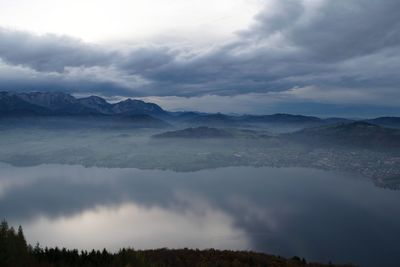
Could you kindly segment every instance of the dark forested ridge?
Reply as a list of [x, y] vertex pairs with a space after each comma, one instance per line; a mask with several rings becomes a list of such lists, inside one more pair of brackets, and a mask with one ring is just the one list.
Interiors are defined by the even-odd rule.
[[329, 266], [340, 266], [331, 264], [327, 265], [315, 263], [307, 263], [305, 259], [294, 257], [290, 259], [259, 253], [244, 251], [230, 251], [226, 250], [222, 251], [211, 249], [206, 250], [178, 249], [173, 250], [167, 249], [160, 249], [139, 251], [132, 249], [122, 249], [116, 253], [111, 253], [106, 250], [98, 251], [86, 251], [70, 250], [57, 248], [41, 248], [38, 244], [34, 247], [27, 244], [21, 226], [16, 231], [13, 227], [9, 227], [6, 221], [3, 221], [0, 226], [0, 267], [94, 267], [157, 267], [175, 267], [186, 266], [190, 267], [221, 266], [256, 266], [287, 267], [310, 266], [318, 267]]
[[156, 138], [229, 138], [234, 137], [231, 133], [225, 130], [216, 128], [212, 128], [204, 126], [200, 127], [194, 128], [188, 128], [181, 130], [164, 132], [164, 133], [154, 135], [153, 137]]
[[359, 122], [345, 123], [312, 128], [307, 128], [296, 132], [282, 135], [285, 137], [289, 137], [289, 140], [296, 140], [303, 143], [321, 146], [331, 146], [335, 145], [345, 147], [354, 147], [370, 149], [379, 149], [387, 151], [393, 149], [398, 151], [400, 147], [400, 129], [389, 128], [373, 124], [367, 122], [357, 121]]

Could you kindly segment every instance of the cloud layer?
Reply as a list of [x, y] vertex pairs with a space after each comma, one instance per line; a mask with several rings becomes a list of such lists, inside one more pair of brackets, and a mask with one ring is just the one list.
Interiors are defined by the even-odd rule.
[[263, 9], [258, 13], [250, 27], [237, 33], [235, 38], [225, 42], [194, 49], [188, 46], [155, 44], [138, 46], [126, 50], [90, 44], [66, 36], [46, 35], [34, 35], [30, 33], [0, 28], [0, 87], [5, 90], [64, 90], [77, 93], [95, 93], [104, 95], [177, 97], [183, 100], [187, 97], [201, 99], [208, 95], [220, 98], [245, 95], [250, 96], [262, 95], [267, 99], [288, 103], [308, 102], [312, 103], [395, 107], [399, 106], [400, 92], [398, 88], [400, 63], [400, 22], [398, 18], [399, 0], [358, 0], [344, 1], [322, 0], [266, 0]]

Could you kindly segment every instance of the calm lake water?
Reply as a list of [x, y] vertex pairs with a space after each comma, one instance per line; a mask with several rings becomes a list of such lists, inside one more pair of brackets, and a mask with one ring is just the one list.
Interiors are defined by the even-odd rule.
[[15, 167], [0, 162], [0, 215], [14, 225], [21, 224], [24, 228], [28, 241], [33, 244], [39, 241], [42, 246], [57, 246], [82, 249], [101, 248], [116, 250], [121, 247], [133, 247], [139, 249], [164, 247], [175, 248], [187, 247], [196, 248], [249, 249], [290, 257], [296, 255], [315, 261], [346, 263], [350, 262], [364, 266], [400, 266], [400, 192], [375, 187], [369, 180], [347, 174], [300, 168], [268, 168], [234, 167], [183, 173], [155, 170], [88, 168], [64, 165], [41, 165], [34, 167]]

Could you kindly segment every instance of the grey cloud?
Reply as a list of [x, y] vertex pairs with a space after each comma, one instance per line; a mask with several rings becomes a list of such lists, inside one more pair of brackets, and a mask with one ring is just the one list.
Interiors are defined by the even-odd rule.
[[273, 0], [269, 1], [265, 8], [255, 17], [256, 23], [252, 28], [248, 30], [243, 32], [244, 34], [255, 35], [260, 38], [268, 37], [275, 33], [277, 33], [285, 31], [289, 28], [293, 27], [294, 23], [300, 19], [305, 11], [305, 6], [303, 5], [303, 1], [289, 0], [283, 0], [279, 1]]
[[[0, 29], [0, 56], [7, 64], [27, 66], [41, 73], [58, 72], [68, 78], [59, 79], [53, 83], [65, 87], [72, 86], [70, 90], [88, 91], [95, 90], [110, 95], [114, 94], [142, 96], [186, 96], [219, 95], [224, 96], [274, 92], [284, 92], [295, 87], [315, 86], [320, 89], [321, 99], [325, 87], [327, 95], [331, 94], [331, 88], [342, 89], [341, 93], [353, 88], [361, 92], [365, 88], [367, 94], [379, 94], [380, 90], [393, 92], [392, 96], [396, 94], [400, 78], [396, 71], [400, 66], [400, 23], [398, 19], [399, 0], [362, 0], [340, 1], [329, 0], [313, 1], [289, 0], [270, 0], [255, 18], [254, 24], [247, 29], [238, 33], [235, 39], [200, 52], [184, 50], [180, 47], [166, 46], [146, 46], [126, 52], [114, 51], [86, 44], [78, 40], [50, 35], [36, 36], [24, 33]], [[70, 76], [69, 68], [91, 69], [95, 75], [89, 78], [83, 76]], [[106, 73], [106, 69], [112, 69], [114, 73]]]
[[[400, 80], [389, 68], [396, 65], [400, 62], [399, 56], [388, 65], [377, 67], [377, 63], [388, 59], [387, 55], [388, 51], [398, 51], [400, 42], [400, 26], [397, 20], [397, 12], [400, 8], [400, 2], [391, 0], [387, 1], [335, 1], [309, 2], [285, 0], [283, 1], [274, 1], [275, 5], [270, 5], [256, 17], [256, 23], [249, 29], [239, 34], [237, 40], [216, 48], [210, 52], [185, 61], [171, 60], [167, 63], [139, 73], [153, 82], [149, 91], [156, 95], [182, 95], [186, 96], [208, 94], [231, 95], [255, 92], [281, 91], [297, 86], [306, 86], [310, 85], [329, 86], [359, 87], [368, 86], [381, 87], [396, 86]], [[387, 74], [376, 78], [376, 72], [382, 72], [383, 68]]]
[[302, 50], [309, 59], [332, 60], [342, 60], [373, 53], [386, 48], [400, 45], [400, 24], [398, 18], [398, 11], [400, 7], [400, 2], [396, 0], [367, 0], [337, 1], [325, 0], [321, 2], [311, 1], [284, 0], [282, 1], [273, 1], [275, 5], [272, 11], [267, 8], [257, 16], [257, 23], [253, 28], [245, 32], [246, 35], [261, 39], [270, 37], [274, 34], [282, 34], [285, 42]]
[[387, 0], [383, 1], [373, 0], [368, 1], [358, 0], [354, 1], [328, 1], [319, 11], [311, 23], [307, 23], [292, 32], [292, 37], [295, 42], [303, 46], [307, 46], [313, 55], [324, 60], [341, 60], [373, 53], [395, 46], [399, 46], [400, 42], [400, 26], [399, 19], [400, 2], [396, 0]]
[[118, 61], [119, 68], [126, 70], [132, 73], [145, 73], [150, 70], [158, 69], [172, 62], [178, 54], [167, 47], [152, 47], [148, 48], [142, 47], [129, 52], [127, 55], [121, 57]]
[[[88, 92], [105, 96], [110, 95], [135, 95], [134, 89], [120, 83], [117, 83], [106, 77], [100, 80], [97, 76], [91, 77], [87, 71], [76, 70], [77, 74], [71, 73], [71, 70], [65, 73], [48, 73], [35, 71], [28, 68], [20, 67], [14, 67], [6, 65], [2, 65], [0, 61], [0, 90], [11, 91], [62, 91], [70, 93], [84, 93]], [[103, 72], [107, 72], [107, 70], [103, 70]], [[94, 71], [99, 71], [98, 68]]]
[[87, 66], [101, 66], [110, 64], [115, 53], [105, 51], [95, 46], [84, 43], [79, 40], [64, 36], [59, 36], [50, 34], [41, 36], [31, 34], [26, 32], [14, 31], [0, 28], [0, 57], [6, 62], [13, 65], [23, 65], [39, 71], [50, 72], [62, 72], [66, 67]]

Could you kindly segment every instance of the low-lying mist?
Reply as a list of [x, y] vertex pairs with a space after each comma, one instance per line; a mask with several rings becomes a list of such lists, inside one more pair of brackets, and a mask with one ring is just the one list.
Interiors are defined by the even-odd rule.
[[309, 167], [320, 169], [344, 171], [361, 174], [372, 179], [377, 185], [396, 188], [400, 182], [400, 150], [395, 147], [398, 136], [398, 130], [379, 127], [375, 128], [366, 123], [318, 127], [282, 133], [282, 125], [258, 127], [237, 128], [233, 127], [199, 127], [183, 129], [188, 126], [181, 124], [149, 128], [137, 123], [129, 123], [125, 120], [86, 118], [53, 118], [27, 118], [16, 120], [1, 120], [0, 125], [0, 161], [17, 166], [31, 166], [50, 163], [116, 168], [158, 169], [180, 171], [190, 171], [231, 166]]

